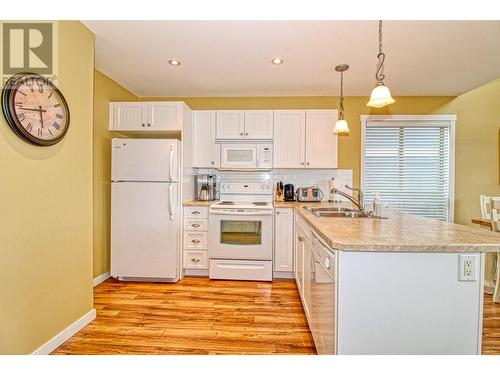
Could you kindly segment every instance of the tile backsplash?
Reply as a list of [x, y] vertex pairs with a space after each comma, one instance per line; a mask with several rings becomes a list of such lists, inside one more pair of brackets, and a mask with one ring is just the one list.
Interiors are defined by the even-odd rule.
[[[269, 172], [248, 172], [220, 171], [212, 169], [199, 169], [196, 173], [208, 173], [217, 175], [222, 182], [229, 179], [245, 181], [254, 180], [262, 181], [271, 180], [275, 188], [278, 181], [282, 181], [285, 184], [289, 183], [293, 184], [295, 189], [299, 187], [316, 186], [320, 188], [324, 195], [323, 200], [328, 200], [329, 196], [329, 180], [335, 177], [335, 184], [337, 188], [351, 195], [351, 191], [344, 188], [346, 184], [352, 187], [352, 170], [344, 169], [339, 169], [317, 170], [312, 169], [308, 170], [302, 169], [274, 169]], [[346, 202], [346, 199], [338, 195], [336, 199]]]

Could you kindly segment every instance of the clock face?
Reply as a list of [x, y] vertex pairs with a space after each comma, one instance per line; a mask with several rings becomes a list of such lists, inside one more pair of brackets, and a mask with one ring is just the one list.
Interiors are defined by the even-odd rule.
[[52, 145], [60, 141], [65, 134], [69, 125], [69, 111], [65, 99], [57, 88], [48, 80], [38, 75], [29, 74], [20, 74], [11, 78], [10, 85], [3, 89], [8, 92], [2, 93], [2, 102], [5, 115], [6, 107], [7, 111], [6, 117], [12, 129], [21, 137], [29, 142], [36, 144], [45, 146]]

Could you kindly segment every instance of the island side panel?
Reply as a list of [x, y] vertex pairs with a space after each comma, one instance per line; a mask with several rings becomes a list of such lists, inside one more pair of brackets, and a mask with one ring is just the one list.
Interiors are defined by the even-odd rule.
[[484, 256], [480, 253], [475, 254], [477, 281], [459, 281], [459, 253], [408, 253], [352, 252], [338, 251], [338, 354], [480, 354], [482, 329]]

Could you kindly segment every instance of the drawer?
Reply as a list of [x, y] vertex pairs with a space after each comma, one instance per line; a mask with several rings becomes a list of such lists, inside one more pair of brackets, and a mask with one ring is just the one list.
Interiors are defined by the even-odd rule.
[[187, 231], [207, 231], [208, 225], [208, 219], [185, 219], [184, 222], [184, 230]]
[[195, 269], [208, 269], [208, 251], [204, 251], [202, 250], [198, 251], [194, 250], [184, 250], [184, 268]]
[[208, 232], [198, 231], [184, 231], [183, 242], [183, 249], [207, 249], [208, 236]]
[[195, 219], [200, 218], [207, 219], [208, 217], [208, 207], [184, 207], [184, 219]]

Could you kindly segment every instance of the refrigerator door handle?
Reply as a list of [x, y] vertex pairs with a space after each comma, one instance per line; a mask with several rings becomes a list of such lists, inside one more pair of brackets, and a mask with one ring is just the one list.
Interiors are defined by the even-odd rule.
[[170, 160], [169, 167], [169, 179], [170, 181], [174, 181], [173, 173], [174, 165], [174, 145], [170, 146], [170, 157], [169, 162]]
[[174, 219], [174, 215], [173, 196], [173, 186], [171, 183], [169, 186], [168, 200], [169, 204], [169, 212], [170, 220], [173, 221]]

